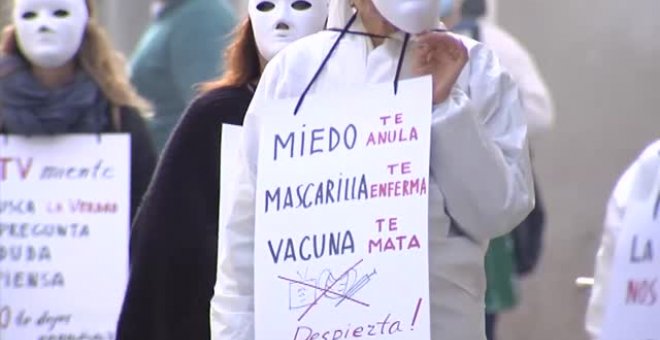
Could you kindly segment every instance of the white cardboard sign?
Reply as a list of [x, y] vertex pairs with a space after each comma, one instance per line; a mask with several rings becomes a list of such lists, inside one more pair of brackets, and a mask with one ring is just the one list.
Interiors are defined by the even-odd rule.
[[616, 245], [611, 275], [611, 281], [607, 298], [607, 307], [601, 340], [660, 340], [660, 292], [660, 254], [656, 253], [660, 250], [660, 175], [654, 188], [645, 200], [639, 200], [631, 199], [627, 207], [622, 230]]
[[0, 136], [0, 339], [23, 339], [27, 340], [54, 339], [113, 339], [128, 276], [130, 136], [122, 134], [102, 135], [70, 135], [54, 137], [34, 137]]
[[430, 339], [428, 257], [428, 184], [430, 148], [431, 88], [430, 76], [401, 82], [398, 95], [394, 95], [391, 83], [364, 86], [359, 88], [308, 96], [300, 112], [294, 117], [293, 112], [297, 99], [273, 101], [258, 116], [261, 121], [256, 199], [255, 254], [255, 339], [288, 339], [301, 340], [370, 337], [377, 339]]

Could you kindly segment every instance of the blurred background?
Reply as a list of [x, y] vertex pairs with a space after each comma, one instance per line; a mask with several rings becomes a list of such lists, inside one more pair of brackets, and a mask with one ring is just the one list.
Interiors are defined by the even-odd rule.
[[[595, 252], [599, 241], [607, 198], [620, 174], [645, 146], [660, 136], [660, 41], [657, 37], [660, 32], [660, 0], [638, 0], [631, 2], [612, 0], [586, 1], [498, 0], [498, 22], [520, 40], [534, 56], [554, 98], [557, 116], [555, 129], [534, 141], [536, 170], [548, 214], [544, 253], [538, 271], [522, 282], [522, 303], [515, 311], [504, 314], [499, 330], [501, 340], [587, 340], [583, 325], [588, 291], [577, 288], [574, 283], [577, 276], [592, 276]], [[108, 28], [117, 47], [129, 56], [149, 20], [149, 0], [98, 0], [102, 23]], [[231, 0], [236, 7], [238, 16], [245, 13], [245, 0]], [[9, 1], [2, 1], [2, 22], [6, 24]]]

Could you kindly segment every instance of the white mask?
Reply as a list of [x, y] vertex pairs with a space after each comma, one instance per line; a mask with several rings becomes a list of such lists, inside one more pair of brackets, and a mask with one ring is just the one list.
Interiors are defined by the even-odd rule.
[[373, 0], [373, 3], [382, 16], [399, 29], [408, 33], [416, 34], [433, 28], [437, 26], [439, 22], [438, 15], [440, 12], [440, 1], [436, 0]]
[[328, 15], [328, 0], [249, 0], [248, 12], [253, 28], [257, 47], [262, 57], [268, 61], [289, 44], [301, 38], [319, 31], [323, 29]]
[[63, 65], [72, 59], [79, 50], [89, 17], [88, 11], [84, 0], [16, 0], [13, 14], [13, 21], [15, 25], [18, 45], [22, 52], [31, 63], [44, 68], [55, 68]]

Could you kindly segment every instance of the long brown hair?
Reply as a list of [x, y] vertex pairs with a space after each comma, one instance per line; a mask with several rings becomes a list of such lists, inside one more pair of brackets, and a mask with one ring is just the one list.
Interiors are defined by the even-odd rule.
[[232, 42], [228, 47], [224, 55], [226, 69], [223, 75], [219, 79], [204, 83], [199, 88], [202, 93], [225, 87], [239, 87], [258, 80], [261, 74], [261, 69], [259, 59], [259, 54], [254, 36], [252, 25], [250, 19], [246, 17], [237, 27], [233, 33], [233, 38]]
[[[93, 0], [84, 0], [90, 15], [81, 45], [76, 57], [79, 64], [99, 86], [104, 94], [113, 105], [131, 107], [138, 110], [145, 118], [152, 114], [151, 105], [141, 97], [137, 93], [130, 83], [125, 66], [125, 60], [122, 55], [113, 48], [107, 34], [94, 17], [95, 10]], [[25, 58], [18, 47], [15, 27], [10, 24], [4, 28], [0, 42], [0, 54], [7, 55], [18, 55]]]

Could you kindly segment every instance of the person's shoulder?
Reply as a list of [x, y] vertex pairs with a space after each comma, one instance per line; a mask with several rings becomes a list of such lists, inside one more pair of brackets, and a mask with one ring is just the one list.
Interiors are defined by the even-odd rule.
[[186, 120], [198, 120], [205, 121], [212, 120], [222, 123], [241, 124], [253, 95], [252, 90], [245, 85], [240, 87], [223, 87], [214, 89], [201, 94], [195, 98], [187, 109], [186, 116]]
[[660, 140], [656, 140], [656, 141], [647, 146], [641, 154], [640, 153], [639, 159], [644, 160], [652, 158], [656, 158], [660, 157]]
[[632, 190], [635, 181], [643, 164], [660, 161], [660, 140], [656, 140], [645, 148], [628, 168], [623, 173], [615, 186], [611, 196], [617, 206], [623, 207], [627, 202]]

